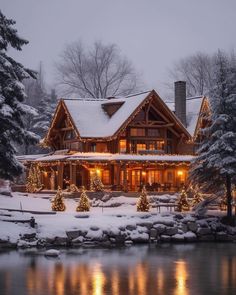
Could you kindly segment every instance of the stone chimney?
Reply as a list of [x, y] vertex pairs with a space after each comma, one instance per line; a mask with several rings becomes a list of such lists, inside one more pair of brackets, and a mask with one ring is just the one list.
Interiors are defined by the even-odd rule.
[[186, 82], [184, 81], [176, 81], [175, 84], [175, 113], [177, 117], [178, 117], [185, 127], [186, 127]]

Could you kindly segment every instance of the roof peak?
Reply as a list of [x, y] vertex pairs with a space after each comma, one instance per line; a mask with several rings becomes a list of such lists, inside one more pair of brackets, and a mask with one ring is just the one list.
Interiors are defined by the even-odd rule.
[[149, 93], [153, 90], [146, 90], [148, 91], [144, 91], [132, 94], [125, 96], [115, 96], [104, 98], [80, 98], [82, 97], [75, 98], [77, 97], [71, 98], [61, 98], [62, 100], [67, 101], [98, 101], [106, 102], [118, 99], [124, 99], [133, 97], [148, 93]]

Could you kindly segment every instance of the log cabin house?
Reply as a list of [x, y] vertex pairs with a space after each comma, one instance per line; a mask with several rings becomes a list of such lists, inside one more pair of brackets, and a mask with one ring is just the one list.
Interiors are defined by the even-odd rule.
[[27, 160], [27, 165], [38, 165], [45, 190], [55, 190], [58, 186], [65, 188], [67, 179], [71, 184], [75, 184], [79, 187], [84, 186], [89, 190], [91, 178], [96, 174], [100, 177], [104, 185], [112, 190], [137, 191], [145, 184], [148, 191], [178, 191], [182, 185], [186, 184], [189, 166], [194, 154], [196, 145], [199, 140], [199, 129], [204, 123], [201, 114], [209, 110], [208, 98], [204, 97], [186, 98], [186, 83], [178, 80], [175, 84], [175, 102], [165, 103], [154, 90], [124, 97], [111, 97], [104, 99], [61, 99], [58, 104], [52, 122], [43, 142], [55, 152], [29, 160]]

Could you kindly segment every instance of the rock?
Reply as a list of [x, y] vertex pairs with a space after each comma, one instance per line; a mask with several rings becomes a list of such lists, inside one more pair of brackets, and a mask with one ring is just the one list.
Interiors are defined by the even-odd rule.
[[126, 246], [130, 246], [133, 245], [133, 241], [131, 240], [126, 240], [125, 243]]
[[176, 213], [174, 217], [178, 220], [180, 220], [184, 218], [182, 214], [180, 213]]
[[145, 243], [149, 241], [149, 235], [146, 233], [141, 233], [143, 234], [138, 233], [138, 234], [134, 232], [131, 232], [130, 238], [131, 238], [134, 243]]
[[36, 238], [36, 233], [27, 233], [23, 235], [22, 238], [23, 239], [25, 240], [34, 239]]
[[79, 236], [79, 237], [72, 239], [72, 244], [74, 245], [75, 244], [79, 244], [83, 243], [84, 239], [84, 237], [83, 236]]
[[198, 224], [195, 222], [188, 222], [187, 225], [189, 231], [196, 232], [198, 228]]
[[142, 219], [146, 219], [151, 217], [151, 214], [144, 214], [139, 217]]
[[200, 228], [197, 230], [197, 234], [201, 236], [204, 235], [210, 235], [212, 232], [210, 228]]
[[172, 236], [171, 237], [171, 241], [176, 242], [184, 242], [185, 237], [184, 236], [183, 234], [177, 234], [179, 233], [176, 234]]
[[234, 239], [232, 235], [229, 235], [225, 232], [217, 232], [216, 235], [216, 240], [219, 241], [225, 241], [223, 242], [228, 241], [233, 241]]
[[236, 227], [229, 227], [231, 226], [227, 227], [227, 233], [231, 235], [236, 235]]
[[165, 235], [172, 236], [178, 233], [178, 228], [176, 227], [167, 227], [165, 231]]
[[189, 231], [185, 233], [184, 236], [185, 240], [188, 242], [194, 242], [198, 239], [197, 238], [196, 234], [190, 231]]
[[55, 249], [52, 249], [45, 251], [44, 255], [50, 257], [58, 257], [60, 255], [60, 251]]
[[154, 224], [154, 226], [153, 226], [157, 231], [157, 235], [159, 235], [165, 232], [166, 228], [166, 226], [162, 224]]
[[156, 239], [157, 235], [157, 230], [155, 228], [151, 228], [150, 230], [149, 237], [151, 239]]
[[68, 239], [72, 240], [78, 238], [80, 235], [81, 237], [81, 231], [79, 230], [75, 230], [73, 231], [66, 231], [66, 236], [67, 234]]
[[154, 226], [156, 224], [160, 224], [171, 227], [175, 225], [175, 224], [174, 220], [170, 219], [165, 219], [163, 218], [162, 220], [158, 220], [153, 222]]
[[94, 225], [90, 227], [90, 230], [94, 231], [98, 231], [99, 229], [100, 228]]
[[36, 240], [32, 242], [31, 242], [24, 240], [20, 239], [17, 244], [17, 247], [20, 248], [25, 248], [36, 247], [38, 242], [37, 240]]
[[57, 237], [54, 239], [54, 243], [52, 244], [59, 246], [66, 246], [68, 242], [68, 238], [66, 237]]
[[208, 224], [206, 220], [204, 219], [200, 220], [198, 220], [196, 221], [198, 225], [202, 226], [200, 227], [203, 228], [208, 228]]
[[136, 224], [143, 227], [146, 227], [147, 229], [151, 229], [153, 225], [153, 223], [149, 221], [145, 221], [147, 222], [143, 222]]
[[161, 235], [160, 237], [160, 241], [163, 242], [170, 242], [171, 238], [170, 236], [165, 235]]
[[128, 224], [126, 227], [126, 229], [131, 231], [136, 229], [137, 227], [137, 225], [135, 224]]
[[115, 237], [115, 243], [118, 244], [124, 244], [125, 242], [125, 235], [120, 234], [116, 236]]
[[201, 241], [207, 241], [208, 242], [216, 240], [215, 239], [214, 235], [213, 234], [209, 234], [207, 235], [203, 235], [198, 237], [198, 240]]
[[180, 226], [180, 230], [184, 232], [184, 233], [188, 231], [188, 226], [186, 224], [182, 223]]
[[75, 215], [75, 218], [89, 218], [89, 214], [87, 213], [81, 213], [83, 212], [80, 213]]

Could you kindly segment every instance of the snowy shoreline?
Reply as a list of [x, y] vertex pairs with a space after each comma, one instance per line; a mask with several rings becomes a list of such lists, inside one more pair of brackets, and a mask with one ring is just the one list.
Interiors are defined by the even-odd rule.
[[[220, 221], [220, 212], [217, 211], [211, 212], [209, 216], [203, 219], [199, 219], [191, 213], [185, 213], [167, 212], [157, 213], [156, 208], [152, 208], [150, 213], [136, 212], [135, 198], [127, 198], [121, 197], [117, 199], [116, 207], [92, 207], [90, 212], [82, 213], [75, 212], [77, 200], [71, 199], [65, 199], [66, 211], [57, 213], [52, 215], [40, 215], [28, 213], [14, 212], [9, 212], [5, 210], [0, 210], [0, 249], [5, 248], [28, 248], [35, 247], [39, 248], [76, 247], [87, 247], [92, 246], [107, 247], [128, 246], [133, 244], [148, 243], [183, 243], [208, 241], [215, 242], [236, 242], [236, 227], [223, 225]], [[12, 198], [0, 195], [0, 208], [4, 208], [19, 209], [20, 207], [26, 210], [39, 210], [47, 212], [51, 211], [50, 196], [35, 195], [29, 194], [26, 196], [19, 193], [14, 193]], [[29, 220], [32, 216], [36, 219], [36, 228], [31, 228], [29, 223], [13, 223], [14, 220]]]

